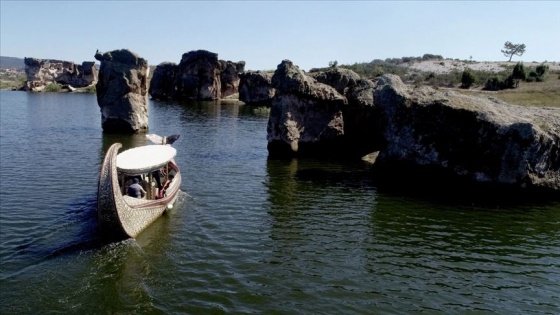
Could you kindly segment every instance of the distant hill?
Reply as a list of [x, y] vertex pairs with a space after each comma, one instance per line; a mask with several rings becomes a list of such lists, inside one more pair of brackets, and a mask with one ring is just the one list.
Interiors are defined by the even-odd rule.
[[19, 69], [23, 69], [25, 68], [24, 59], [22, 58], [10, 57], [0, 56], [0, 68], [2, 69], [15, 68]]

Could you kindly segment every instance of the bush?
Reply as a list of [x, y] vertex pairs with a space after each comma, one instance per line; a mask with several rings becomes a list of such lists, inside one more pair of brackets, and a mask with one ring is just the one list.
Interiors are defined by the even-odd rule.
[[518, 87], [519, 85], [519, 81], [522, 80], [526, 80], [527, 78], [527, 74], [524, 67], [523, 63], [519, 62], [514, 66], [513, 71], [511, 76], [515, 83], [515, 87]]
[[425, 54], [422, 56], [422, 60], [443, 60], [443, 57], [440, 55], [429, 54]]
[[512, 75], [511, 75], [504, 79], [503, 79], [499, 77], [496, 77], [489, 78], [484, 87], [484, 90], [489, 90], [494, 91], [506, 89], [515, 87], [515, 80]]
[[62, 86], [60, 84], [56, 83], [51, 83], [47, 85], [44, 90], [46, 92], [60, 92], [62, 90]]
[[543, 82], [545, 81], [547, 76], [548, 76], [548, 71], [549, 69], [548, 65], [542, 64], [533, 69], [535, 70], [531, 69], [530, 70], [525, 80], [527, 82]]
[[461, 88], [465, 88], [466, 89], [470, 88], [475, 81], [476, 81], [476, 77], [473, 72], [469, 69], [468, 68], [463, 71], [461, 81]]
[[536, 67], [536, 72], [537, 76], [542, 77], [544, 77], [547, 73], [549, 69], [549, 66], [547, 65], [542, 64]]

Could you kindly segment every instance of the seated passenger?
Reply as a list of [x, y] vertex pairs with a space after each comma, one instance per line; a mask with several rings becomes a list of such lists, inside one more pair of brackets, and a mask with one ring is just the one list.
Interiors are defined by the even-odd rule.
[[170, 184], [174, 176], [173, 175], [169, 175], [169, 180], [168, 180], [164, 183], [163, 188], [159, 191], [158, 195], [158, 199], [162, 198], [166, 196], [166, 191]]
[[142, 198], [144, 195], [145, 197], [146, 192], [139, 183], [138, 177], [133, 179], [133, 184], [128, 187], [127, 194], [129, 196], [137, 198]]

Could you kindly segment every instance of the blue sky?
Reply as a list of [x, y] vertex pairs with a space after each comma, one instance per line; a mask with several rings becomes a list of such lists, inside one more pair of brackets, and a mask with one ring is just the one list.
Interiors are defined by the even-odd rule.
[[69, 60], [76, 62], [93, 61], [96, 49], [103, 52], [124, 48], [130, 49], [153, 65], [166, 61], [179, 62], [183, 53], [194, 50], [203, 49], [217, 53], [220, 59], [235, 61], [245, 60], [247, 70], [273, 70], [284, 59], [289, 59], [305, 71], [315, 67], [324, 67], [335, 60], [342, 64], [408, 56], [421, 56], [426, 53], [441, 55], [446, 58], [472, 59], [479, 61], [502, 61], [507, 60], [500, 51], [506, 41], [527, 44], [526, 53], [521, 57], [514, 56], [513, 61], [560, 61], [560, 2], [555, 1], [301, 1], [10, 1], [0, 0], [0, 56]]

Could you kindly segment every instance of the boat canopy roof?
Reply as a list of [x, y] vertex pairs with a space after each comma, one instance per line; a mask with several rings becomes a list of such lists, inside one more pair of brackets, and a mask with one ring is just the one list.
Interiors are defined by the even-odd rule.
[[176, 149], [168, 145], [149, 145], [145, 146], [133, 148], [122, 152], [117, 155], [117, 169], [122, 172], [130, 174], [140, 174], [149, 172], [160, 168], [167, 164], [167, 162], [174, 158], [176, 155]]

